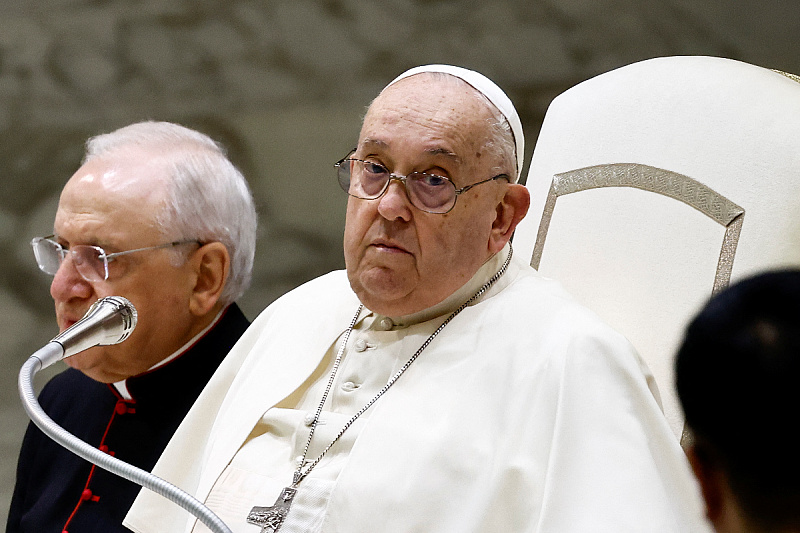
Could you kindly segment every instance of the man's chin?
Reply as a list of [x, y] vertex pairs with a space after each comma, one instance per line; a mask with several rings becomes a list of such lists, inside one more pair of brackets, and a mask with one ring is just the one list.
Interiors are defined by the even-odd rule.
[[90, 364], [86, 357], [81, 356], [85, 354], [77, 354], [70, 357], [63, 359], [63, 362], [69, 367], [82, 372], [88, 375], [92, 372], [93, 367], [97, 365]]
[[103, 370], [103, 366], [100, 362], [100, 358], [104, 355], [101, 353], [91, 353], [95, 351], [93, 348], [92, 350], [80, 353], [64, 359], [64, 363], [69, 367], [79, 371], [94, 380], [105, 383], [111, 383], [119, 380], [108, 374]]

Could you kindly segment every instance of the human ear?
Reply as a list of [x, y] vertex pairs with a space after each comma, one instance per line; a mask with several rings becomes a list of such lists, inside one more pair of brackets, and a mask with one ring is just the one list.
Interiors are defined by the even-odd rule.
[[190, 297], [189, 306], [190, 312], [197, 316], [202, 316], [213, 310], [218, 302], [229, 274], [230, 264], [230, 256], [226, 247], [221, 242], [210, 242], [200, 247], [190, 258], [195, 276], [195, 283]]
[[724, 476], [703, 451], [697, 448], [697, 446], [692, 446], [687, 450], [686, 454], [695, 476], [699, 483], [706, 506], [706, 515], [713, 524], [719, 521], [723, 515], [725, 502], [725, 487], [722, 485], [725, 481]]
[[518, 184], [509, 184], [503, 196], [498, 203], [496, 207], [496, 215], [492, 225], [489, 240], [489, 252], [496, 253], [500, 251], [510, 239], [516, 227], [526, 214], [530, 205], [530, 195], [528, 190], [525, 186]]

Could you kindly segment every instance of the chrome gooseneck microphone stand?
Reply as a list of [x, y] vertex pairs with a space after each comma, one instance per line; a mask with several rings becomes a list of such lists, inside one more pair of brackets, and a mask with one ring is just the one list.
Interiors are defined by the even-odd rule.
[[[150, 473], [107, 454], [79, 439], [55, 423], [44, 411], [38, 403], [32, 384], [34, 376], [41, 370], [62, 359], [66, 353], [70, 355], [97, 345], [117, 344], [126, 338], [136, 325], [136, 310], [128, 300], [116, 296], [99, 299], [81, 320], [29, 357], [20, 370], [18, 382], [19, 393], [25, 410], [32, 422], [53, 440], [84, 459], [102, 468], [159, 494], [179, 505], [201, 521], [214, 533], [233, 533], [221, 519], [197, 499], [166, 481]], [[77, 337], [80, 350], [68, 344], [72, 339], [69, 334], [74, 327], [78, 334], [72, 333], [72, 337]]]

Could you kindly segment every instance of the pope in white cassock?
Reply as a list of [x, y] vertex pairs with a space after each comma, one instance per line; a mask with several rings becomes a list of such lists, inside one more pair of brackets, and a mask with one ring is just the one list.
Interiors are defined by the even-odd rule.
[[[388, 85], [369, 107], [355, 150], [337, 164], [339, 182], [349, 195], [344, 242], [346, 272], [333, 272], [297, 288], [268, 307], [238, 342], [178, 430], [154, 472], [204, 501], [235, 533], [568, 532], [708, 532], [699, 495], [685, 457], [654, 399], [649, 373], [627, 341], [512, 253], [509, 239], [530, 205], [527, 188], [516, 183], [522, 166], [524, 134], [511, 100], [492, 82], [474, 71], [439, 64], [410, 70]], [[174, 533], [209, 531], [182, 508], [144, 489], [124, 523], [136, 533]]]

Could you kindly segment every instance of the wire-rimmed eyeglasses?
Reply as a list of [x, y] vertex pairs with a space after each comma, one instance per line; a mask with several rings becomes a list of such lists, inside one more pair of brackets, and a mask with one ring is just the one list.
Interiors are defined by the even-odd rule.
[[452, 210], [459, 195], [478, 185], [501, 179], [511, 180], [507, 174], [502, 174], [459, 188], [447, 177], [421, 172], [413, 172], [405, 176], [391, 173], [386, 167], [378, 163], [348, 157], [352, 153], [335, 164], [338, 171], [338, 181], [342, 189], [351, 196], [368, 200], [380, 198], [386, 191], [392, 179], [403, 182], [410, 204], [427, 213], [444, 214]]
[[108, 279], [109, 272], [108, 263], [120, 256], [143, 251], [177, 246], [183, 244], [193, 243], [203, 245], [196, 239], [190, 239], [175, 241], [158, 245], [107, 254], [103, 248], [91, 245], [76, 245], [66, 249], [53, 239], [54, 235], [45, 237], [37, 237], [31, 240], [31, 244], [38, 266], [43, 272], [54, 276], [67, 255], [70, 254], [77, 272], [87, 281], [103, 281]]

